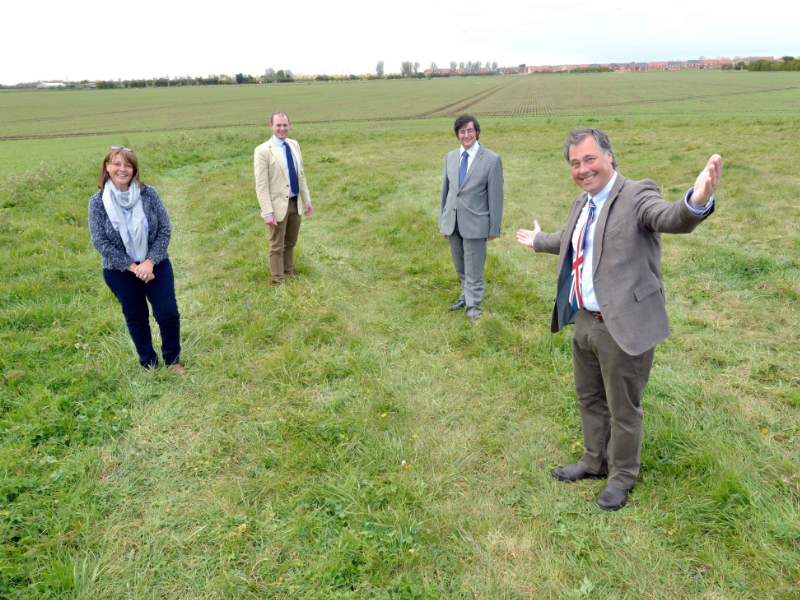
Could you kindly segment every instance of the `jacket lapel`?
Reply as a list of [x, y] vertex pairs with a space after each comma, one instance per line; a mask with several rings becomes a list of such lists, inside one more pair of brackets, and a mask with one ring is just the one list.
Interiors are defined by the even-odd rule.
[[279, 166], [279, 170], [283, 177], [288, 183], [288, 180], [284, 166], [284, 158], [281, 154], [281, 152], [271, 139], [267, 146], [277, 161]]
[[612, 188], [600, 214], [595, 228], [593, 240], [593, 251], [592, 264], [593, 272], [596, 274], [603, 247], [603, 241], [604, 233], [607, 222], [613, 203], [618, 196], [624, 184], [626, 178], [618, 173], [617, 178]]

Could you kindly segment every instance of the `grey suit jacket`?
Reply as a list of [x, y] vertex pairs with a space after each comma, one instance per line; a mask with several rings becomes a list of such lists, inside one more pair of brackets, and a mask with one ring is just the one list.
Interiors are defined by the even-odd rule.
[[[627, 354], [636, 355], [654, 347], [669, 336], [670, 332], [666, 310], [661, 268], [661, 233], [690, 233], [709, 215], [696, 216], [682, 199], [675, 203], [664, 200], [658, 186], [652, 180], [632, 181], [619, 174], [596, 224], [592, 259], [594, 287], [601, 313], [612, 337]], [[551, 329], [554, 333], [575, 320], [575, 314], [568, 300], [572, 262], [572, 235], [581, 211], [588, 198], [587, 193], [581, 193], [572, 205], [565, 227], [559, 233], [537, 233], [534, 242], [535, 251], [559, 254], [557, 291]]]
[[503, 183], [502, 162], [500, 156], [480, 145], [460, 189], [458, 185], [459, 168], [461, 159], [460, 149], [448, 153], [446, 157], [442, 186], [439, 222], [439, 229], [443, 235], [451, 235], [454, 231], [457, 217], [460, 236], [465, 239], [496, 238], [500, 236], [503, 205]]

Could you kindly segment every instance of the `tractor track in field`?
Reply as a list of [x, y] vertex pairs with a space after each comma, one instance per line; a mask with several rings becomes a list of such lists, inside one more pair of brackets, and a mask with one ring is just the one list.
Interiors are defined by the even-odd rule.
[[[208, 130], [239, 127], [264, 127], [265, 123], [238, 123], [230, 124], [181, 127], [114, 131], [79, 132], [71, 133], [65, 132], [7, 136], [0, 136], [0, 141], [17, 141], [24, 140], [115, 135], [193, 130]], [[322, 124], [338, 122], [380, 122], [434, 118], [447, 115], [436, 115], [455, 106], [461, 105], [459, 110], [463, 110], [467, 107], [471, 106], [513, 83], [509, 82], [491, 89], [458, 100], [449, 104], [418, 114], [393, 117], [381, 117], [354, 119], [298, 120], [292, 124]], [[133, 110], [116, 112], [137, 112]]]
[[[523, 80], [515, 80], [469, 96], [439, 107], [421, 113], [392, 117], [370, 117], [350, 119], [297, 120], [294, 124], [321, 124], [355, 122], [389, 122], [405, 120], [418, 120], [448, 117], [454, 112], [461, 112], [506, 88]], [[615, 107], [630, 107], [688, 101], [700, 101], [721, 97], [751, 95], [800, 90], [800, 85], [780, 88], [748, 90], [734, 92], [721, 90], [717, 93], [700, 95], [601, 103], [591, 106], [559, 108], [544, 116], [574, 116], [591, 111], [602, 110]], [[165, 127], [131, 130], [115, 130], [29, 134], [0, 136], [0, 141], [15, 141], [80, 137], [150, 133], [160, 133], [193, 130], [209, 130], [248, 127], [266, 127], [262, 121], [257, 123], [234, 123], [210, 125], [191, 125], [179, 127]], [[490, 116], [509, 116], [508, 110], [496, 109], [477, 115]], [[241, 100], [232, 100], [206, 104], [235, 103]], [[136, 110], [116, 112], [137, 112]]]

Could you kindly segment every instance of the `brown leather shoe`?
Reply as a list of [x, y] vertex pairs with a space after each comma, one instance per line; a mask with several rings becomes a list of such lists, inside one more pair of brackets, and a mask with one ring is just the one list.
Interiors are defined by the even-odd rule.
[[170, 370], [177, 373], [181, 375], [185, 375], [186, 373], [185, 369], [178, 363], [169, 366], [169, 370]]
[[625, 506], [628, 497], [629, 491], [607, 485], [599, 495], [595, 504], [601, 509], [607, 511], [615, 511], [620, 509]]
[[574, 482], [586, 479], [602, 479], [607, 478], [608, 474], [604, 473], [595, 474], [587, 472], [576, 464], [570, 464], [554, 468], [551, 472], [552, 476], [562, 482]]

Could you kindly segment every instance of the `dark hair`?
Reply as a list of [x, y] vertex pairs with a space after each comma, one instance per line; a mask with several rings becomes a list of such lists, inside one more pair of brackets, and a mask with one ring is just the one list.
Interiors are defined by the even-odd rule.
[[593, 136], [599, 149], [606, 154], [610, 154], [612, 158], [612, 167], [616, 169], [617, 164], [614, 152], [610, 141], [606, 133], [599, 129], [595, 128], [576, 128], [571, 131], [565, 143], [564, 156], [569, 163], [569, 148], [583, 142], [589, 135]]
[[103, 191], [106, 183], [110, 177], [106, 167], [116, 155], [121, 155], [133, 168], [133, 175], [130, 182], [136, 181], [140, 188], [142, 184], [139, 177], [139, 165], [138, 160], [133, 152], [122, 148], [110, 149], [103, 158], [98, 179], [98, 188]]
[[286, 117], [290, 124], [290, 120], [288, 116], [285, 112], [281, 111], [276, 111], [274, 112], [273, 112], [270, 118], [270, 124], [273, 124], [274, 118], [277, 116], [282, 116]]
[[476, 140], [478, 140], [480, 135], [480, 126], [477, 120], [472, 116], [468, 114], [461, 114], [456, 120], [454, 124], [454, 130], [457, 137], [459, 130], [471, 122], [473, 123], [476, 133]]

